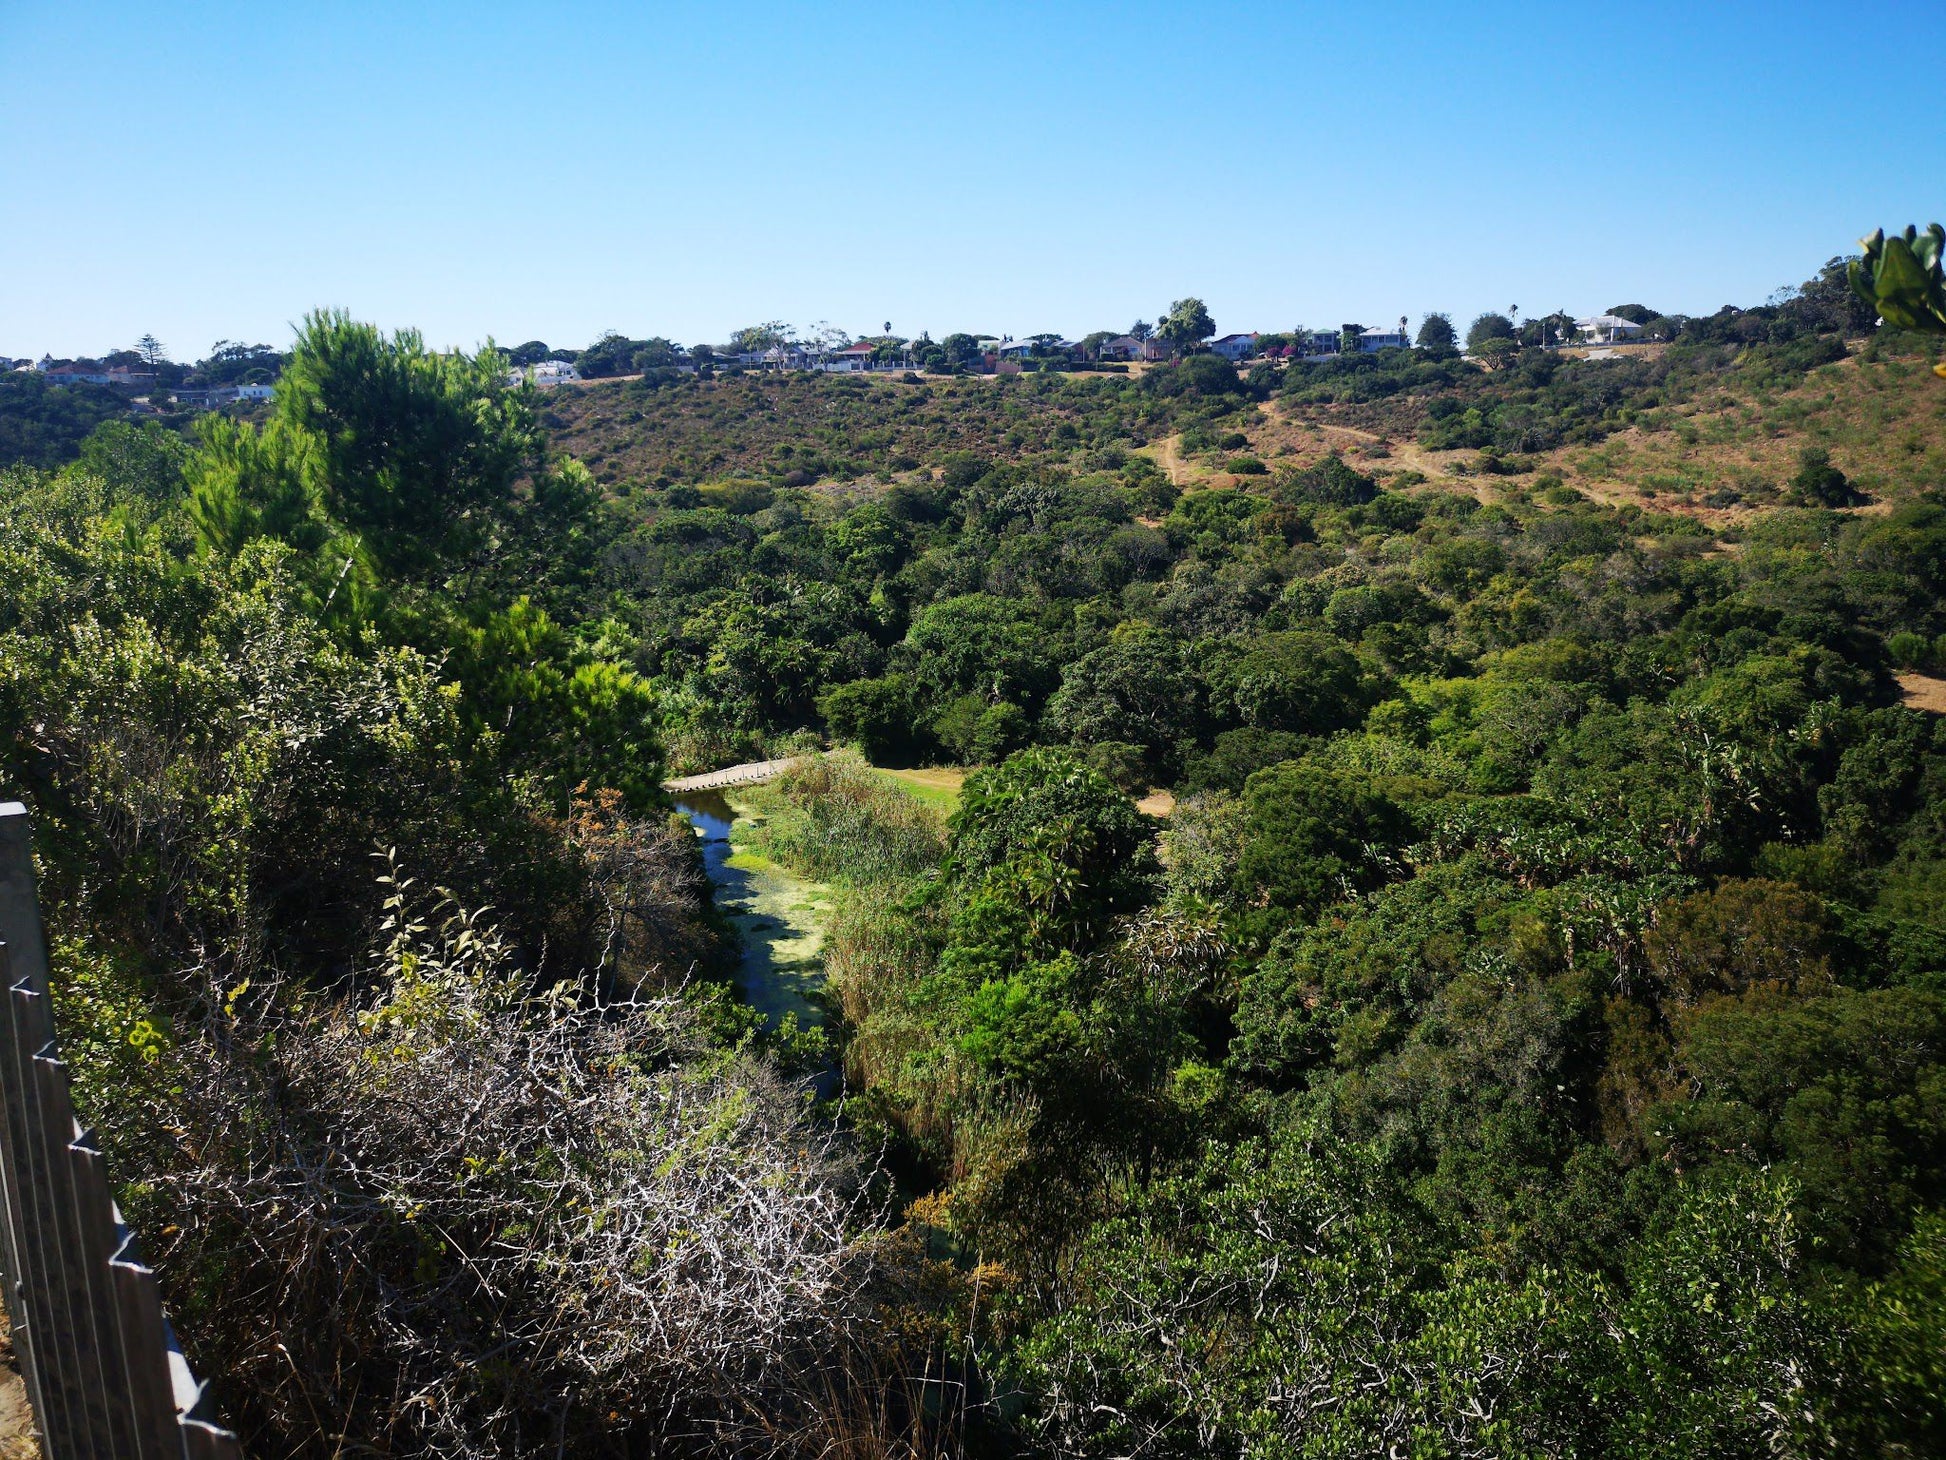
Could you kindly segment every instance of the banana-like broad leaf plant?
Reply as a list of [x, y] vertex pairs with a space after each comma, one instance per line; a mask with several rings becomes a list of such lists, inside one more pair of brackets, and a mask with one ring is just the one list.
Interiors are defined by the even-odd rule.
[[[1897, 328], [1931, 334], [1946, 334], [1946, 274], [1942, 274], [1942, 253], [1946, 253], [1946, 228], [1935, 221], [1923, 233], [1910, 224], [1902, 233], [1888, 237], [1881, 228], [1861, 241], [1863, 256], [1849, 264], [1848, 277], [1853, 291], [1876, 310], [1882, 321]], [[1934, 367], [1935, 373], [1946, 378], [1946, 363]]]

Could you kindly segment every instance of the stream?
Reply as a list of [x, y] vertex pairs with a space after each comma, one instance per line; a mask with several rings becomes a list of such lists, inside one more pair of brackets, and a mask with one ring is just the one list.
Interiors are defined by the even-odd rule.
[[[787, 1014], [795, 1014], [799, 1028], [822, 1028], [826, 1013], [815, 997], [823, 986], [823, 939], [830, 903], [826, 885], [800, 876], [732, 842], [732, 826], [752, 820], [742, 805], [718, 790], [683, 791], [672, 798], [675, 808], [691, 822], [701, 839], [705, 869], [713, 885], [716, 906], [737, 929], [742, 948], [735, 980], [744, 999], [775, 1030]], [[837, 1093], [838, 1071], [829, 1066], [814, 1078], [818, 1094], [825, 1098]]]

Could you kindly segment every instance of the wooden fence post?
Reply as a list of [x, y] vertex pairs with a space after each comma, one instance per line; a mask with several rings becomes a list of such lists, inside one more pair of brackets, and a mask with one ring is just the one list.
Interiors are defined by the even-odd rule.
[[5, 1265], [3, 1293], [46, 1460], [242, 1460], [236, 1436], [216, 1423], [206, 1395], [184, 1361], [162, 1310], [155, 1275], [144, 1264], [115, 1204], [104, 1161], [92, 1132], [82, 1130], [71, 1104], [66, 1066], [60, 1058], [48, 986], [46, 953], [35, 885], [28, 812], [20, 803], [0, 803], [0, 1264]]

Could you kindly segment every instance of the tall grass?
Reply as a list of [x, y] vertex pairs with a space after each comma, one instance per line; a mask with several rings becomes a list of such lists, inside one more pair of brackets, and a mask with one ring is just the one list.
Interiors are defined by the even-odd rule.
[[940, 867], [947, 847], [943, 817], [854, 754], [804, 760], [750, 798], [763, 819], [750, 838], [757, 850], [799, 873], [833, 883], [835, 905], [825, 934], [824, 963], [828, 987], [836, 997], [846, 1026], [844, 1064], [854, 1086], [882, 1091], [900, 1108], [898, 1122], [914, 1135], [941, 1134], [954, 1092], [937, 1086], [956, 1084], [956, 1060], [942, 1059], [936, 1013], [925, 1006], [925, 988], [944, 935], [937, 909], [925, 894], [930, 875]]
[[973, 1074], [954, 1045], [932, 996], [931, 979], [945, 935], [943, 911], [908, 882], [842, 889], [825, 941], [825, 973], [845, 1019], [844, 1063], [848, 1079], [858, 1088], [874, 1090], [897, 1109], [887, 1111], [910, 1136], [923, 1141], [951, 1139], [951, 1113], [974, 1083]]
[[804, 759], [750, 798], [765, 818], [751, 839], [761, 853], [803, 875], [858, 887], [921, 877], [940, 866], [946, 846], [943, 818], [901, 787], [880, 776], [855, 754]]

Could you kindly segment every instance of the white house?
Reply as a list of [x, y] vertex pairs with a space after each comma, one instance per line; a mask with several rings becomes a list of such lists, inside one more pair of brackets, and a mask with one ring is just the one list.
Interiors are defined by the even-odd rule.
[[1642, 332], [1642, 325], [1612, 314], [1603, 314], [1575, 320], [1575, 327], [1588, 343], [1613, 343], [1624, 342], [1638, 338]]
[[862, 342], [824, 356], [816, 368], [829, 373], [851, 373], [867, 371], [871, 368], [874, 345]]
[[754, 362], [766, 369], [810, 370], [814, 367], [813, 357], [800, 345], [775, 345], [761, 352]]
[[1123, 335], [1104, 342], [1097, 352], [1098, 358], [1104, 361], [1129, 361], [1143, 359], [1144, 342], [1130, 335]]
[[1259, 336], [1256, 332], [1228, 334], [1213, 341], [1210, 346], [1211, 351], [1234, 363], [1251, 357], [1256, 353]]
[[1407, 319], [1401, 316], [1396, 330], [1377, 328], [1361, 330], [1359, 337], [1359, 350], [1365, 354], [1388, 348], [1409, 348], [1411, 344]]
[[252, 402], [268, 402], [274, 398], [274, 385], [254, 383], [237, 385], [203, 388], [178, 388], [172, 395], [177, 406], [195, 409], [212, 409], [220, 405], [243, 401]]
[[506, 377], [508, 384], [516, 386], [526, 382], [541, 388], [549, 388], [582, 379], [571, 362], [549, 359], [534, 364], [509, 370]]

